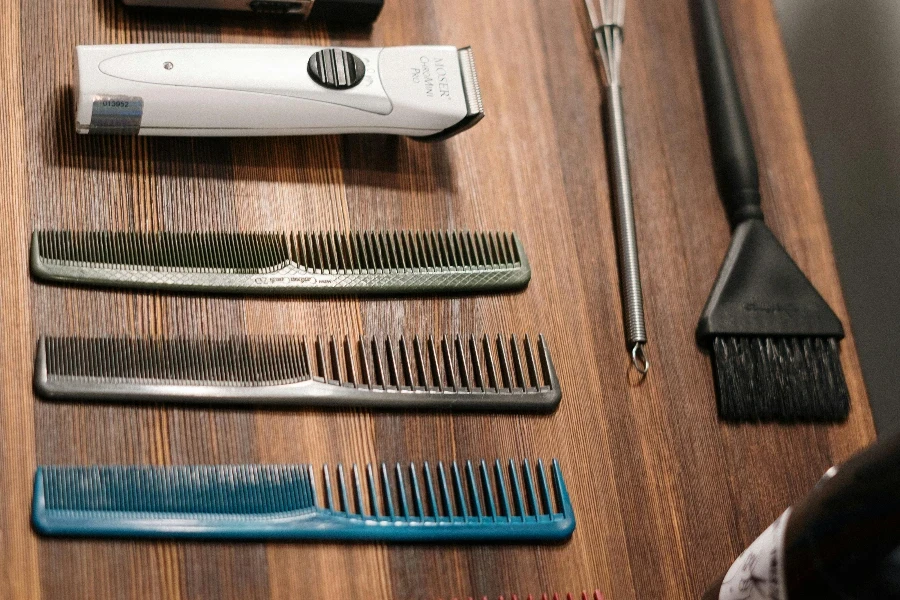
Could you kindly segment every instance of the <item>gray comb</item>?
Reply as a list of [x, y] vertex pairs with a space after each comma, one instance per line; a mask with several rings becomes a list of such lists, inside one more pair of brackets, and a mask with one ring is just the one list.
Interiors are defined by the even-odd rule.
[[31, 269], [35, 278], [48, 281], [124, 288], [253, 294], [355, 294], [442, 293], [511, 290], [525, 287], [530, 279], [530, 269], [523, 247], [514, 233], [433, 231], [282, 233], [145, 233], [98, 231], [35, 231], [32, 238]]
[[38, 340], [33, 384], [38, 394], [47, 399], [90, 401], [165, 402], [185, 404], [394, 409], [516, 411], [554, 411], [562, 395], [546, 341], [539, 335], [536, 353], [527, 334], [522, 342], [512, 335], [507, 340], [458, 336], [423, 339], [360, 338], [356, 341], [316, 338], [308, 343], [305, 337], [234, 337], [221, 340], [49, 337]]

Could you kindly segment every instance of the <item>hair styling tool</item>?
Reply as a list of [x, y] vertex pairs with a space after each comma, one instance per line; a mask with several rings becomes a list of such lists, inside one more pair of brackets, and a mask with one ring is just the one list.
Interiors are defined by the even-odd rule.
[[321, 18], [331, 23], [365, 25], [374, 22], [383, 8], [384, 0], [122, 0], [125, 5], [142, 6], [184, 8], [199, 8], [247, 11], [280, 15], [293, 15], [303, 18]]
[[515, 233], [487, 232], [483, 233], [440, 231], [248, 233], [166, 233], [39, 231], [32, 234], [31, 271], [36, 278], [49, 281], [126, 288], [269, 295], [278, 294], [314, 295], [349, 294], [446, 293], [524, 289], [532, 274], [524, 250]]
[[[598, 590], [592, 593], [586, 592], [582, 592], [580, 595], [576, 593], [545, 593], [538, 595], [529, 594], [526, 596], [513, 594], [509, 596], [499, 596], [497, 600], [591, 600], [604, 600], [603, 594]], [[479, 600], [489, 600], [488, 596], [481, 596]], [[476, 600], [477, 597], [469, 596], [467, 600]], [[462, 600], [454, 598], [453, 600]]]
[[384, 48], [342, 48], [284, 45], [193, 44], [77, 46], [77, 101], [76, 130], [80, 133], [179, 136], [247, 136], [376, 133], [403, 135], [432, 140], [448, 138], [472, 126], [484, 116], [471, 48], [420, 46]]
[[343, 341], [286, 337], [243, 337], [218, 340], [99, 338], [41, 338], [38, 342], [34, 375], [34, 387], [41, 397], [54, 400], [157, 402], [193, 404], [392, 409], [519, 411], [555, 411], [562, 393], [544, 336], [538, 336], [537, 354], [527, 334], [522, 344], [515, 336], [497, 336], [493, 344], [488, 337], [457, 337], [428, 338], [424, 342], [417, 336], [408, 344], [405, 338], [360, 338], [355, 343], [345, 336]]
[[[633, 365], [642, 375], [646, 374], [650, 365], [644, 347], [647, 342], [632, 194], [620, 77], [625, 9], [625, 0], [585, 0], [594, 35], [598, 48], [605, 79], [607, 118], [607, 144], [610, 154], [610, 161], [615, 180], [615, 203], [621, 287], [625, 320], [626, 343], [631, 352]], [[599, 1], [599, 12], [594, 3]]]
[[840, 321], [765, 225], [761, 209], [757, 163], [715, 0], [699, 1], [697, 46], [710, 138], [719, 187], [733, 231], [732, 241], [697, 328], [698, 341], [712, 350], [720, 418], [735, 421], [788, 421], [801, 420], [830, 421], [846, 419], [849, 409], [849, 396], [839, 359], [838, 341], [845, 335]]
[[461, 469], [454, 461], [447, 470], [440, 461], [434, 470], [427, 462], [422, 465], [366, 467], [364, 474], [353, 464], [348, 483], [343, 466], [338, 465], [333, 479], [328, 465], [321, 470], [321, 491], [312, 465], [139, 466], [42, 466], [36, 470], [32, 521], [39, 532], [46, 535], [108, 537], [409, 542], [555, 541], [570, 538], [575, 526], [575, 518], [558, 461], [553, 460], [549, 477], [541, 460], [534, 469], [526, 459], [519, 467], [511, 460], [505, 469], [497, 460], [491, 469], [484, 460], [475, 468], [470, 460]]

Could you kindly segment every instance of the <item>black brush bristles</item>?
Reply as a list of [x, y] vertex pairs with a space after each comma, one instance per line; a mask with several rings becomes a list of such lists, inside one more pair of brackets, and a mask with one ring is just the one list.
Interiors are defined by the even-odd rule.
[[812, 337], [714, 337], [712, 345], [713, 366], [715, 375], [720, 418], [730, 421], [833, 421], [845, 419], [849, 410], [849, 393], [841, 366], [837, 339]]
[[43, 338], [38, 343], [35, 366], [35, 389], [44, 398], [66, 400], [266, 405], [289, 407], [310, 407], [516, 411], [551, 411], [559, 404], [561, 393], [547, 343], [540, 334], [535, 345], [529, 336], [444, 336], [437, 338], [351, 338], [270, 336], [215, 339]]
[[530, 278], [530, 269], [522, 244], [513, 232], [417, 231], [209, 233], [153, 233], [94, 231], [35, 231], [32, 238], [31, 269], [36, 278], [49, 281], [129, 288], [264, 294], [372, 294], [486, 291], [525, 288]]

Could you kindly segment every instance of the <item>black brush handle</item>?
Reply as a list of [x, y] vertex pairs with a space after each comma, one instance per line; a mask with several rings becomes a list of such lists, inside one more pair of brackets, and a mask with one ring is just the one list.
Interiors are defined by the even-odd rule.
[[384, 0], [316, 0], [310, 13], [310, 18], [321, 18], [332, 24], [351, 25], [368, 25], [374, 22], [383, 8]]
[[701, 82], [706, 109], [711, 147], [719, 189], [733, 228], [747, 219], [763, 219], [760, 201], [758, 169], [753, 145], [723, 30], [716, 0], [698, 0], [696, 41]]

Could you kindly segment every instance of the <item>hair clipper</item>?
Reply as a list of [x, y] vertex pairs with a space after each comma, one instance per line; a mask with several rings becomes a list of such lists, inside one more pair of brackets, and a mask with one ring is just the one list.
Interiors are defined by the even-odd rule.
[[444, 139], [475, 125], [484, 115], [471, 48], [444, 46], [417, 46], [378, 48], [346, 48], [280, 45], [201, 44], [91, 45], [77, 47], [76, 130], [80, 133], [175, 136], [257, 136], [374, 133], [403, 135], [423, 139]]

